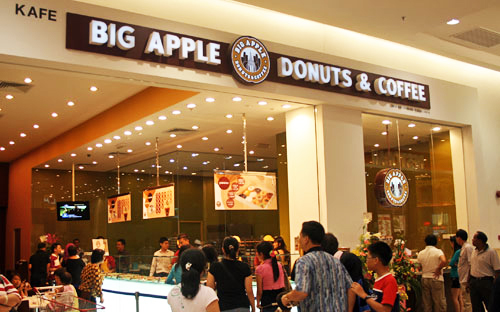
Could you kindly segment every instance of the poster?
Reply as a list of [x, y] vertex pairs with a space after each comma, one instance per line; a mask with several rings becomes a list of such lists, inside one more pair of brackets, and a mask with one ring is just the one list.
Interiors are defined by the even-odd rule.
[[391, 215], [387, 214], [379, 214], [378, 217], [378, 230], [381, 234], [382, 238], [392, 236], [391, 223]]
[[92, 250], [97, 249], [101, 249], [105, 251], [105, 255], [108, 256], [109, 254], [108, 240], [106, 239], [92, 239]]
[[264, 172], [248, 172], [226, 171], [214, 171], [215, 210], [277, 210], [276, 173]]
[[174, 187], [174, 183], [163, 186], [160, 186], [152, 188], [146, 189], [143, 193], [143, 219], [150, 219], [155, 218], [170, 217], [175, 216]]
[[115, 223], [120, 222], [131, 221], [131, 196], [130, 192], [125, 194], [121, 194], [109, 197], [108, 198], [108, 223]]

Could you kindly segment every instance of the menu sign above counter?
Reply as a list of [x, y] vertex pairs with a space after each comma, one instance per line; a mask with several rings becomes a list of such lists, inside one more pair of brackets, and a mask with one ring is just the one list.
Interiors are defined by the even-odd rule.
[[238, 38], [231, 44], [150, 28], [71, 13], [67, 13], [66, 38], [66, 48], [71, 49], [170, 65], [226, 74], [232, 74], [242, 83], [253, 85], [268, 81], [349, 95], [425, 109], [430, 109], [429, 86], [424, 84], [324, 63], [268, 52], [263, 43], [255, 38], [247, 36]]

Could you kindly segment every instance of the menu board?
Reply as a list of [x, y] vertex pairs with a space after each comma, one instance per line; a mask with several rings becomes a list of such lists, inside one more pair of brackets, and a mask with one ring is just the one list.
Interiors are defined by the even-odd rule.
[[170, 217], [175, 216], [174, 195], [174, 183], [163, 186], [160, 186], [152, 188], [146, 189], [143, 193], [143, 219], [150, 219], [155, 218]]
[[130, 192], [125, 194], [121, 194], [109, 197], [108, 198], [108, 223], [115, 223], [120, 222], [131, 221], [131, 196]]
[[264, 172], [248, 172], [226, 171], [214, 171], [215, 210], [277, 210], [276, 173]]

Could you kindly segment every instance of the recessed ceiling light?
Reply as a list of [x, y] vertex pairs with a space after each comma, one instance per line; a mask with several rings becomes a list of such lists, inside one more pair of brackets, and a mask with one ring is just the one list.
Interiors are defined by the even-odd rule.
[[447, 22], [448, 25], [456, 25], [460, 23], [461, 22], [457, 19], [454, 18], [448, 21]]
[[446, 140], [445, 139], [441, 139], [441, 142], [445, 142]]
[[98, 88], [94, 86], [91, 86], [90, 89], [90, 91], [95, 92], [99, 89]]
[[233, 132], [231, 131], [233, 130], [230, 129], [226, 130], [226, 132], [227, 134], [231, 134]]
[[412, 150], [411, 146], [410, 148], [408, 148], [409, 151], [413, 151]]
[[182, 144], [181, 146], [180, 144], [176, 146], [179, 150], [180, 149], [182, 148]]
[[166, 116], [162, 115], [157, 118], [160, 120], [165, 120], [168, 118]]
[[256, 160], [259, 162], [263, 162], [265, 160], [261, 158], [260, 158]]
[[274, 119], [274, 117], [270, 116], [266, 118], [268, 122], [269, 121], [273, 121]]
[[382, 123], [382, 124], [387, 125], [391, 124], [391, 121], [387, 120], [383, 120]]
[[414, 123], [410, 123], [409, 125], [408, 123], [408, 127], [412, 128], [416, 126]]
[[387, 136], [387, 132], [385, 131], [380, 134], [385, 136], [386, 134]]
[[0, 151], [5, 151], [5, 147], [1, 146], [3, 147], [0, 147]]
[[289, 104], [283, 104], [281, 107], [285, 109], [291, 108], [291, 105]]
[[81, 169], [84, 169], [84, 166], [80, 166], [77, 168]]
[[239, 163], [235, 163], [234, 166], [235, 167], [239, 167], [241, 165]]
[[140, 126], [136, 126], [135, 129], [137, 131], [141, 131], [144, 129]]
[[16, 143], [13, 141], [9, 141], [9, 142], [10, 145], [14, 145]]
[[20, 133], [20, 137], [25, 137], [28, 136], [24, 133]]
[[270, 168], [268, 167], [270, 166], [266, 165], [261, 168], [265, 169]]
[[9, 94], [5, 96], [7, 98], [5, 99], [11, 100], [15, 97], [14, 96], [10, 94]]
[[232, 118], [234, 116], [232, 114], [228, 114], [224, 117], [228, 118]]
[[220, 150], [217, 146], [215, 149], [214, 147], [214, 151], [217, 152]]
[[184, 165], [183, 170], [187, 170], [188, 168], [189, 167], [185, 166]]
[[91, 147], [87, 147], [87, 148], [88, 151], [92, 151], [94, 149]]
[[91, 162], [95, 165], [99, 162], [96, 161]]
[[374, 147], [378, 147], [381, 146], [377, 143], [378, 144], [374, 144]]
[[58, 115], [56, 112], [54, 112], [50, 115], [55, 118], [59, 116]]
[[264, 106], [268, 104], [266, 101], [260, 101], [259, 100], [258, 105]]
[[190, 103], [185, 106], [189, 109], [194, 109], [196, 106], [196, 104], [192, 103]]
[[166, 172], [165, 170], [165, 174], [168, 174], [169, 173], [168, 169]]
[[59, 163], [63, 162], [63, 159], [58, 159], [58, 161]]
[[113, 141], [110, 139], [106, 139], [105, 138], [104, 143], [109, 144]]
[[49, 168], [51, 166], [49, 164], [45, 164], [44, 166], [45, 168]]
[[253, 155], [255, 153], [252, 149], [250, 152], [249, 150], [249, 154]]
[[209, 163], [206, 161], [205, 161], [201, 164], [206, 165]]
[[95, 146], [99, 148], [101, 148], [103, 145], [100, 143], [96, 143], [96, 145]]
[[146, 144], [144, 145], [150, 146], [151, 144], [152, 143], [148, 141], [144, 143]]
[[235, 102], [239, 102], [243, 100], [242, 99], [241, 97], [233, 97], [233, 99], [231, 99]]
[[174, 163], [176, 161], [173, 159], [168, 160], [171, 162], [169, 163]]
[[202, 137], [202, 140], [206, 141], [207, 139], [208, 141], [208, 137]]
[[150, 126], [154, 125], [154, 122], [152, 120], [148, 120], [147, 122], [146, 120], [146, 125]]
[[436, 132], [436, 131], [440, 131], [442, 129], [439, 127], [435, 127], [431, 129]]
[[194, 130], [196, 130], [200, 128], [196, 125], [193, 125], [192, 128]]
[[176, 110], [172, 111], [172, 113], [173, 115], [177, 115], [181, 114], [181, 111], [177, 110]]
[[134, 151], [131, 149], [127, 149], [127, 150], [128, 153], [132, 153]]
[[207, 102], [214, 102], [215, 100], [215, 99], [211, 97], [208, 97], [204, 100]]
[[39, 125], [38, 124], [34, 124], [33, 127], [33, 128], [38, 129], [39, 127]]
[[175, 138], [176, 136], [177, 135], [173, 133], [171, 134], [170, 135], [171, 138]]
[[190, 174], [195, 175], [198, 174], [194, 172]]
[[192, 153], [192, 157], [196, 157], [200, 155], [197, 153]]
[[112, 137], [114, 138], [112, 139], [119, 140], [122, 138], [120, 136], [116, 135]]
[[76, 104], [72, 101], [68, 101], [67, 103], [68, 107], [69, 105], [70, 107], [75, 105]]
[[127, 130], [128, 131], [124, 131], [124, 135], [127, 135], [128, 136], [132, 134], [132, 132]]
[[113, 159], [114, 157], [114, 155], [108, 155], [108, 158]]
[[27, 76], [24, 80], [24, 82], [28, 84], [32, 82], [32, 79], [28, 77]]
[[379, 155], [377, 154], [376, 152], [374, 155], [375, 157]]
[[420, 137], [417, 136], [413, 136], [413, 139], [416, 140]]
[[144, 168], [143, 170], [142, 168], [141, 172], [145, 172]]
[[71, 153], [70, 155], [71, 157], [75, 157], [78, 155], [75, 153]]
[[138, 169], [134, 169], [134, 172], [139, 172], [139, 170]]

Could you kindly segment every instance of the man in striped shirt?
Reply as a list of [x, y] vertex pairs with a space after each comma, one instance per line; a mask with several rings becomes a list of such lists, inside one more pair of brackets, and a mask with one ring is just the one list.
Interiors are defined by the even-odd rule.
[[0, 274], [0, 312], [6, 312], [11, 310], [11, 308], [19, 304], [21, 300], [21, 296], [19, 294], [17, 290], [10, 282], [7, 278]]

